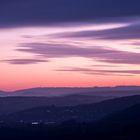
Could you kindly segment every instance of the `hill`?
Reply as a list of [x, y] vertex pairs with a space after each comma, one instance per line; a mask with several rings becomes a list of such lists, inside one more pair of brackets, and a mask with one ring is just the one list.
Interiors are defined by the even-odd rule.
[[2, 115], [16, 112], [21, 111], [27, 109], [43, 106], [49, 106], [53, 105], [58, 106], [73, 106], [81, 104], [87, 104], [101, 102], [101, 101], [113, 98], [114, 97], [101, 97], [97, 96], [79, 95], [66, 95], [68, 96], [52, 97], [1, 97], [0, 100], [0, 115]]
[[71, 95], [75, 95], [79, 94], [81, 95], [98, 96], [109, 96], [120, 97], [125, 96], [140, 95], [140, 86], [117, 86], [115, 87], [97, 87], [77, 88], [65, 88], [61, 87], [57, 88], [35, 88], [19, 90], [11, 92], [1, 92], [5, 94], [0, 95], [1, 96], [16, 96], [39, 97], [53, 97], [60, 96]]
[[139, 104], [140, 102], [140, 96], [130, 96], [128, 97], [124, 97], [115, 99], [111, 99], [106, 101], [101, 102], [92, 104], [81, 105], [70, 107], [72, 106], [66, 107], [48, 106], [43, 106], [35, 108], [29, 109], [22, 111], [21, 111], [7, 115], [1, 116], [0, 120], [1, 120], [5, 122], [11, 121], [9, 122], [20, 122], [21, 120], [24, 122], [31, 122], [29, 123], [36, 122], [41, 122], [46, 123], [46, 124], [51, 122], [56, 123], [61, 123], [65, 121], [71, 120], [75, 120], [78, 122], [90, 122], [100, 120], [108, 116], [113, 113], [123, 110], [136, 104]]

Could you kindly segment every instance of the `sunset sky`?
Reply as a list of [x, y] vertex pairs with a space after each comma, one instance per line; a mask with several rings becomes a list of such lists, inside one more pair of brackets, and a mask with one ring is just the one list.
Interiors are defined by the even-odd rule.
[[0, 90], [14, 90], [33, 87], [78, 87], [101, 86], [132, 85], [140, 85], [140, 7], [139, 9], [140, 1], [138, 0], [1, 0], [0, 5]]

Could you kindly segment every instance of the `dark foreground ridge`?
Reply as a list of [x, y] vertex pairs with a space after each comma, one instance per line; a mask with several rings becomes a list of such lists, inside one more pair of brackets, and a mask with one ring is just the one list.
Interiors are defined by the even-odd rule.
[[101, 120], [96, 122], [84, 123], [79, 123], [75, 121], [68, 121], [63, 123], [59, 125], [46, 125], [42, 124], [35, 126], [29, 124], [23, 125], [25, 126], [20, 126], [4, 127], [0, 128], [0, 138], [5, 139], [15, 139], [15, 140], [19, 139], [23, 140], [25, 139], [50, 140], [62, 139], [60, 140], [73, 140], [71, 139], [78, 140], [92, 140], [90, 139], [99, 140], [105, 139], [110, 140], [139, 140], [140, 138], [139, 129], [140, 131], [140, 104], [136, 104], [122, 111], [116, 112]]
[[35, 108], [27, 109], [16, 112], [17, 113], [4, 114], [0, 116], [0, 139], [12, 139], [17, 140], [22, 139], [53, 140], [59, 139], [64, 140], [91, 140], [89, 139], [100, 140], [104, 139], [111, 140], [139, 140], [140, 138], [139, 129], [140, 131], [140, 96], [130, 96], [128, 97], [123, 97], [115, 99], [111, 99], [97, 103], [88, 104], [75, 106], [39, 106]]
[[16, 123], [19, 122], [29, 123], [33, 123], [35, 122], [41, 124], [39, 123], [47, 124], [51, 123], [58, 124], [65, 122], [65, 121], [74, 120], [78, 122], [90, 122], [100, 120], [105, 117], [115, 112], [120, 111], [127, 108], [132, 106], [136, 104], [140, 104], [140, 96], [137, 95], [135, 96], [124, 97], [113, 99], [108, 100], [97, 103], [88, 104], [75, 106], [63, 106], [61, 107], [53, 105], [51, 106], [42, 106], [42, 105], [37, 107], [23, 110], [15, 112], [16, 113], [11, 113], [7, 115], [4, 114], [0, 116], [0, 120], [3, 122], [7, 123], [12, 122]]

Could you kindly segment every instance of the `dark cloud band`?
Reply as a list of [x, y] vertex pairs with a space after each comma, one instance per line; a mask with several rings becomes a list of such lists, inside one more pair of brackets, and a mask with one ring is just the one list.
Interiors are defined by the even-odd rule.
[[49, 62], [45, 60], [35, 59], [10, 59], [8, 60], [3, 60], [1, 61], [6, 62], [10, 64], [16, 64], [20, 65], [29, 64], [35, 64], [43, 62]]
[[71, 32], [68, 32], [56, 34], [55, 34], [51, 36], [62, 38], [87, 38], [92, 39], [109, 40], [121, 40], [136, 39], [140, 39], [140, 17], [138, 17], [137, 20], [137, 22], [131, 23], [132, 21], [130, 22], [129, 20], [128, 25], [124, 26], [125, 27], [120, 27], [112, 29], [96, 30], [98, 31], [93, 30], [87, 31]]
[[82, 57], [91, 59], [95, 61], [98, 61], [107, 63], [122, 64], [140, 64], [140, 54], [135, 52], [124, 51], [107, 48], [100, 46], [82, 47], [75, 46], [71, 45], [63, 44], [56, 44], [38, 43], [23, 43], [25, 44], [21, 44], [17, 50], [17, 51], [30, 53], [35, 55], [39, 55], [45, 58], [58, 58], [77, 57]]

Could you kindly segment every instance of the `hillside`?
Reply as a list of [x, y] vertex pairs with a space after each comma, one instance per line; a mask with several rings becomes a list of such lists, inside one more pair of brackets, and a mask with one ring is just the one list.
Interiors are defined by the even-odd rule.
[[125, 97], [114, 99], [112, 99], [97, 103], [84, 105], [80, 105], [71, 107], [72, 106], [66, 107], [48, 106], [42, 106], [35, 108], [29, 109], [22, 111], [21, 111], [7, 115], [3, 115], [0, 119], [3, 121], [20, 122], [20, 120], [23, 120], [25, 122], [32, 122], [34, 121], [48, 123], [52, 122], [57, 123], [61, 123], [65, 121], [71, 120], [75, 120], [79, 122], [85, 122], [94, 121], [102, 119], [107, 116], [113, 113], [123, 110], [136, 104], [139, 104], [140, 102], [140, 96], [128, 96], [130, 97]]
[[97, 96], [79, 95], [66, 95], [68, 96], [52, 97], [1, 97], [0, 100], [0, 115], [7, 114], [20, 111], [27, 109], [33, 108], [41, 106], [49, 106], [53, 105], [58, 106], [73, 106], [81, 104], [87, 104], [101, 102], [101, 101], [113, 98], [114, 97], [101, 97]]

